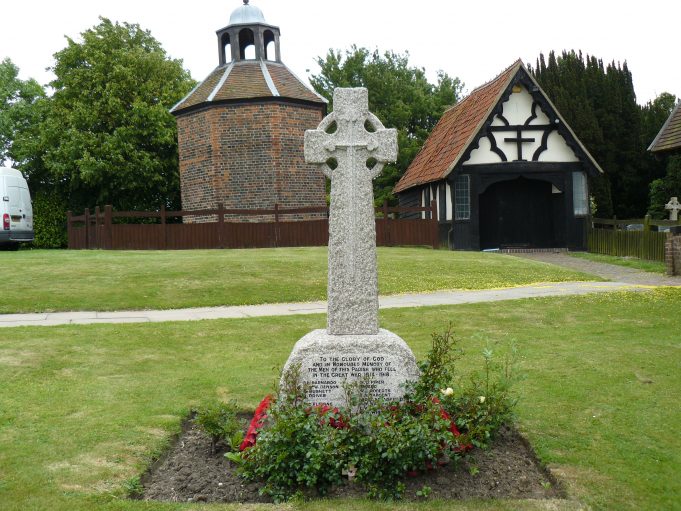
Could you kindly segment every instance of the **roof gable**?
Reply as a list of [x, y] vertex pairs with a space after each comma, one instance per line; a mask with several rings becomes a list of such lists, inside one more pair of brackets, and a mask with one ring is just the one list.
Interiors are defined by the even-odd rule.
[[554, 120], [557, 130], [577, 156], [582, 161], [594, 172], [602, 172], [602, 170], [578, 139], [524, 65], [518, 60], [494, 79], [474, 90], [458, 104], [446, 111], [403, 176], [393, 190], [398, 193], [413, 187], [446, 178], [458, 165], [466, 161], [479, 144], [481, 138], [485, 136], [495, 117], [503, 112], [503, 104], [509, 97], [515, 85], [522, 84], [527, 88], [543, 110]]
[[661, 152], [677, 150], [681, 150], [681, 101], [679, 101], [667, 120], [647, 150], [653, 152]]

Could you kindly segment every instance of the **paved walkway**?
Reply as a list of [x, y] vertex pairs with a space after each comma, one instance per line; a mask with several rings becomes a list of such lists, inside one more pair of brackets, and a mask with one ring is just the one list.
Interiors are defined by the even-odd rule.
[[515, 253], [514, 256], [545, 262], [587, 273], [601, 277], [614, 282], [621, 282], [635, 285], [654, 286], [681, 286], [681, 277], [678, 276], [674, 277], [664, 275], [611, 264], [596, 262], [576, 257], [571, 256], [564, 252], [539, 252], [535, 253]]
[[[71, 312], [0, 315], [0, 327], [35, 326], [49, 326], [73, 324], [156, 322], [169, 321], [187, 321], [207, 319], [234, 318], [243, 318], [326, 313], [327, 305], [325, 301], [305, 303], [287, 303], [241, 306], [214, 307], [161, 310], [103, 312]], [[443, 291], [428, 293], [393, 295], [379, 298], [380, 308], [407, 308], [423, 306], [446, 305], [498, 301], [536, 297], [577, 295], [618, 290], [642, 291], [648, 287], [621, 282], [565, 282], [563, 283], [546, 283], [512, 288], [471, 291]]]

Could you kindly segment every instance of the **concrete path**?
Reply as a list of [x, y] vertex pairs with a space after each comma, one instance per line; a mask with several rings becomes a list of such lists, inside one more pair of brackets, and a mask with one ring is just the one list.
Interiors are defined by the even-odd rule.
[[[234, 318], [243, 318], [326, 313], [326, 301], [305, 303], [286, 303], [243, 306], [211, 307], [167, 310], [127, 311], [109, 312], [71, 312], [0, 315], [0, 327], [35, 326], [49, 326], [75, 324], [157, 322], [168, 321], [187, 321], [207, 319]], [[423, 306], [448, 305], [509, 300], [536, 297], [578, 295], [619, 290], [641, 291], [647, 289], [647, 285], [634, 285], [623, 282], [567, 282], [538, 284], [513, 288], [471, 291], [443, 291], [426, 293], [385, 296], [379, 298], [380, 308], [407, 308]]]
[[518, 253], [512, 254], [515, 256], [549, 263], [598, 276], [614, 282], [621, 282], [634, 285], [655, 286], [681, 286], [681, 276], [672, 277], [611, 264], [596, 262], [576, 257], [571, 256], [564, 252], [538, 252], [536, 253]]

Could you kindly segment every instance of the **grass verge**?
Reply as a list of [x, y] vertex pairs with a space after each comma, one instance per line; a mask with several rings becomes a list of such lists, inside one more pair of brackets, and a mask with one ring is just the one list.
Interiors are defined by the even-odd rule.
[[[326, 299], [327, 271], [327, 247], [273, 249], [166, 251], [93, 251], [39, 250], [0, 254], [3, 277], [3, 286], [0, 313], [27, 312], [132, 310], [311, 301]], [[600, 280], [596, 277], [547, 264], [495, 254], [444, 251], [421, 248], [378, 248], [380, 294], [391, 294], [449, 289], [483, 289], [516, 286], [549, 281]]]
[[[191, 505], [125, 501], [123, 488], [163, 449], [189, 409], [206, 398], [233, 399], [250, 409], [271, 389], [295, 341], [310, 330], [324, 326], [324, 315], [174, 323], [0, 329], [0, 508], [7, 509], [89, 510], [94, 509], [137, 510], [196, 509]], [[443, 330], [451, 319], [467, 353], [459, 365], [463, 377], [479, 364], [483, 347], [514, 339], [521, 353], [520, 368], [526, 378], [520, 383], [519, 424], [540, 455], [567, 482], [570, 493], [596, 509], [670, 509], [679, 508], [681, 452], [680, 378], [681, 350], [677, 335], [681, 328], [681, 289], [659, 289], [651, 292], [536, 299], [470, 305], [381, 311], [382, 325], [406, 339], [420, 359], [428, 349], [430, 332]], [[481, 502], [405, 504], [399, 509], [545, 509], [546, 502], [491, 501]], [[393, 504], [354, 501], [310, 503], [283, 509], [394, 509]], [[234, 506], [200, 506], [202, 510], [238, 508]]]
[[590, 253], [586, 252], [570, 252], [569, 255], [582, 259], [597, 262], [617, 265], [658, 274], [665, 274], [665, 264], [662, 262], [644, 260], [632, 257], [621, 257]]

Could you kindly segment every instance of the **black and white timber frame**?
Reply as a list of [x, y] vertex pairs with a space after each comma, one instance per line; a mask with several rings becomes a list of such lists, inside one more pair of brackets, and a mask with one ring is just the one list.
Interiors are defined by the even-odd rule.
[[[446, 177], [404, 190], [398, 194], [400, 206], [420, 206], [437, 199], [441, 243], [452, 249], [475, 250], [502, 248], [567, 248], [575, 250], [586, 248], [586, 230], [589, 217], [588, 180], [603, 172], [523, 65], [521, 65], [498, 99], [494, 107], [452, 165]], [[505, 110], [505, 105], [513, 107], [513, 94], [526, 95], [522, 102], [529, 112], [513, 112], [513, 119]], [[460, 190], [468, 185], [467, 205], [465, 194]]]

